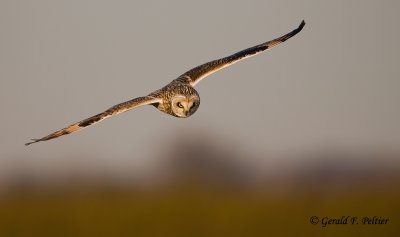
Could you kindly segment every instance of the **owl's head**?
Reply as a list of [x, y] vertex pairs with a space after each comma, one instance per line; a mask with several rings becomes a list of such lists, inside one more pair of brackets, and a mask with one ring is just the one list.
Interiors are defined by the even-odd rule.
[[172, 111], [175, 116], [183, 118], [188, 117], [195, 113], [198, 108], [200, 104], [200, 99], [198, 95], [196, 94], [186, 96], [184, 95], [176, 95], [172, 98], [171, 103], [171, 107]]

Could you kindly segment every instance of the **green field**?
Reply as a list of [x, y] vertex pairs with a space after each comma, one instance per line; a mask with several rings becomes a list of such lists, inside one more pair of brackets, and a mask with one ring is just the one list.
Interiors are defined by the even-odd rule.
[[[13, 194], [3, 195], [0, 201], [0, 237], [23, 236], [162, 236], [400, 236], [400, 190], [374, 189], [364, 189], [355, 191], [337, 192], [330, 195], [308, 191], [297, 191], [278, 194], [269, 192], [212, 190], [191, 185], [186, 187], [172, 188], [167, 191], [85, 191], [81, 190], [67, 191], [17, 192]], [[321, 224], [313, 225], [309, 221], [311, 216], [339, 218], [347, 215], [361, 218], [379, 216], [390, 219], [386, 225], [350, 225], [329, 225], [323, 228]]]

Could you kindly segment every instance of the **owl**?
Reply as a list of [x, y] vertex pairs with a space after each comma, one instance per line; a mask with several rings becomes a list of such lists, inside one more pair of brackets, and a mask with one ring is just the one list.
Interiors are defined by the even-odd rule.
[[32, 141], [25, 144], [28, 145], [42, 141], [46, 141], [81, 130], [91, 125], [110, 117], [144, 105], [152, 105], [164, 113], [181, 118], [187, 118], [196, 112], [200, 105], [200, 97], [194, 86], [207, 76], [244, 59], [251, 57], [277, 45], [284, 42], [298, 33], [302, 30], [305, 24], [304, 19], [297, 28], [290, 32], [278, 38], [243, 50], [226, 57], [211, 61], [196, 67], [186, 72], [165, 86], [145, 96], [136, 98], [113, 106], [103, 112], [63, 128], [39, 139], [31, 139]]

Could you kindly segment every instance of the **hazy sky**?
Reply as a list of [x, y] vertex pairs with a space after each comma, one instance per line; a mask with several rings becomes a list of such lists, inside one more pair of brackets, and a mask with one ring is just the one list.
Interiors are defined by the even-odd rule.
[[[0, 166], [4, 168], [15, 159], [22, 159], [21, 163], [46, 165], [58, 160], [74, 157], [95, 157], [96, 161], [107, 160], [112, 164], [143, 160], [158, 153], [157, 149], [172, 145], [180, 147], [180, 141], [188, 136], [210, 134], [224, 141], [222, 145], [234, 145], [256, 153], [305, 149], [327, 145], [362, 148], [400, 148], [400, 58], [399, 1], [392, 0], [382, 1], [218, 1], [214, 0], [190, 1], [33, 1], [1, 0], [0, 5], [0, 104], [1, 108], [0, 139]], [[117, 103], [144, 95], [161, 87], [192, 67], [285, 34], [298, 26], [303, 18], [307, 23], [303, 31], [280, 46], [207, 77], [196, 87], [201, 97], [201, 105], [197, 113], [187, 119], [180, 119], [164, 114], [149, 106], [125, 113], [79, 132], [54, 140], [25, 147], [24, 143], [31, 138], [39, 138], [72, 123], [98, 113]]]

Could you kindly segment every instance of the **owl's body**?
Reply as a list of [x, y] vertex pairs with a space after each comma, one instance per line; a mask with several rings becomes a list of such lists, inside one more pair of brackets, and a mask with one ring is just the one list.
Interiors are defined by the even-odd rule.
[[162, 88], [151, 93], [148, 96], [160, 99], [160, 103], [153, 104], [156, 108], [163, 112], [171, 115], [177, 117], [185, 118], [190, 116], [196, 111], [200, 104], [200, 97], [197, 91], [191, 86], [178, 78]]
[[170, 83], [160, 89], [153, 92], [146, 96], [136, 98], [132, 100], [121, 103], [111, 107], [103, 112], [78, 122], [59, 130], [39, 139], [31, 139], [34, 141], [24, 144], [29, 145], [37, 142], [49, 140], [78, 131], [88, 126], [101, 121], [107, 118], [143, 105], [153, 105], [159, 110], [163, 112], [176, 117], [185, 118], [190, 116], [196, 112], [200, 104], [200, 98], [198, 93], [193, 87], [200, 81], [207, 76], [239, 61], [258, 54], [287, 40], [295, 35], [303, 29], [305, 24], [303, 20], [299, 27], [285, 35], [275, 39], [238, 52], [227, 57], [211, 61], [196, 67], [186, 72]]

